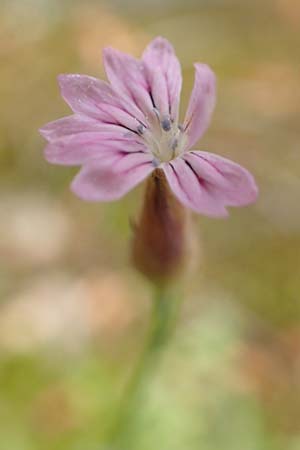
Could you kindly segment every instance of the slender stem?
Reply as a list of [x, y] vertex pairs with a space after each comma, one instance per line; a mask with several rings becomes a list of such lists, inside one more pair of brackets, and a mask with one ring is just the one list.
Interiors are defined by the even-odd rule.
[[179, 299], [178, 295], [172, 297], [166, 289], [157, 286], [153, 300], [151, 320], [147, 341], [131, 379], [128, 385], [119, 409], [116, 420], [111, 431], [110, 440], [113, 444], [118, 443], [131, 436], [129, 431], [135, 410], [138, 405], [143, 385], [152, 372], [159, 360], [159, 356], [173, 329], [178, 309]]

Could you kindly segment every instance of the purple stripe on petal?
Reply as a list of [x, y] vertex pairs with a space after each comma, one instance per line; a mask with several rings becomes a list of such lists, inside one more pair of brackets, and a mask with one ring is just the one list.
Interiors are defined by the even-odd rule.
[[147, 116], [152, 115], [153, 105], [150, 94], [149, 85], [146, 76], [143, 62], [136, 59], [131, 56], [111, 48], [105, 48], [103, 52], [103, 58], [105, 69], [108, 79], [116, 92], [122, 97], [127, 99], [127, 101], [131, 102]]
[[184, 205], [198, 213], [214, 217], [226, 217], [228, 214], [225, 208], [221, 196], [216, 195], [215, 191], [210, 189], [210, 186], [206, 184], [205, 180], [200, 177], [192, 166], [181, 158], [177, 158], [169, 163], [164, 164], [163, 169], [171, 188], [175, 195]]
[[110, 85], [103, 81], [90, 76], [74, 74], [60, 75], [58, 79], [62, 95], [71, 108], [76, 113], [83, 114], [104, 123], [113, 123], [123, 125], [135, 131], [137, 127], [140, 123], [145, 124], [145, 117], [136, 107], [118, 96]]
[[[143, 54], [142, 58], [145, 63], [155, 105], [160, 108], [160, 112], [163, 114], [170, 113], [173, 120], [178, 120], [178, 113], [182, 83], [181, 67], [174, 50], [173, 46], [165, 39], [161, 37], [157, 37], [147, 46]], [[160, 79], [160, 88], [157, 86]]]
[[161, 118], [165, 117], [169, 117], [170, 113], [170, 109], [169, 96], [166, 78], [164, 74], [159, 70], [153, 70], [152, 66], [150, 77], [151, 75], [151, 92], [156, 109], [160, 112]]
[[[70, 116], [64, 117], [49, 123], [44, 126], [39, 130], [41, 135], [46, 139], [50, 141], [66, 136], [86, 132], [93, 132], [102, 131], [105, 126], [95, 119], [89, 118], [89, 117], [77, 114], [75, 114]], [[113, 126], [109, 125], [112, 129], [113, 132]], [[121, 129], [124, 134], [124, 129], [121, 128]]]
[[230, 206], [243, 206], [255, 202], [258, 194], [258, 189], [254, 179], [250, 172], [238, 164], [227, 159], [211, 153], [199, 151], [188, 152], [184, 157], [188, 162], [193, 165], [194, 169], [212, 185], [223, 199], [225, 205]]
[[122, 135], [114, 133], [82, 133], [75, 135], [66, 136], [51, 142], [46, 146], [44, 154], [47, 161], [51, 163], [70, 166], [79, 165], [83, 164], [92, 159], [101, 157], [102, 158], [107, 158], [114, 154], [139, 153], [148, 154], [146, 147], [144, 145], [129, 138], [122, 138]]
[[97, 120], [78, 114], [62, 118], [49, 123], [39, 129], [40, 134], [46, 139], [51, 142], [67, 137], [78, 135], [82, 133], [89, 133], [94, 132], [103, 137], [103, 139], [117, 139], [122, 140], [131, 139], [138, 142], [141, 142], [141, 138], [137, 133], [130, 130], [123, 126], [109, 123], [102, 123]]

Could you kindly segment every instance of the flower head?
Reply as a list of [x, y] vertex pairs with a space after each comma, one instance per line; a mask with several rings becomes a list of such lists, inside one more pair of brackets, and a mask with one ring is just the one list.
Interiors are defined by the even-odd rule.
[[187, 112], [182, 124], [179, 119], [179, 106], [182, 81], [181, 68], [172, 46], [166, 39], [158, 37], [150, 43], [139, 60], [111, 48], [105, 48], [103, 55], [108, 82], [84, 75], [60, 75], [58, 79], [62, 95], [73, 111], [72, 115], [47, 124], [39, 131], [49, 142], [45, 150], [45, 157], [50, 163], [83, 167], [72, 183], [72, 190], [81, 198], [88, 201], [109, 201], [119, 199], [158, 168], [162, 169], [173, 193], [181, 203], [196, 212], [210, 216], [218, 217], [227, 216], [226, 206], [242, 206], [254, 202], [257, 196], [257, 187], [251, 174], [239, 165], [229, 160], [208, 152], [191, 149], [202, 136], [210, 122], [215, 103], [215, 77], [211, 69], [205, 64], [195, 63], [195, 81]]

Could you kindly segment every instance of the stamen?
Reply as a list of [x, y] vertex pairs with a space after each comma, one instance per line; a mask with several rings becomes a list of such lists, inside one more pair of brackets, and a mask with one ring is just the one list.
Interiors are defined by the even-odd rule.
[[154, 107], [153, 110], [157, 118], [160, 120], [160, 113], [157, 108]]
[[155, 157], [152, 161], [152, 165], [156, 168], [160, 166], [160, 161], [156, 158]]
[[137, 130], [142, 137], [153, 156], [153, 160], [152, 163], [155, 168], [159, 166], [162, 162], [166, 162], [170, 161], [184, 153], [186, 138], [183, 126], [174, 121], [168, 114], [161, 115], [157, 108], [153, 108], [153, 120], [150, 125], [150, 127], [145, 127], [139, 126]]
[[179, 139], [175, 138], [172, 140], [171, 147], [173, 151], [174, 153], [175, 151], [178, 146], [178, 140]]
[[163, 118], [161, 122], [161, 127], [162, 125], [163, 130], [167, 132], [171, 130], [171, 123], [170, 119], [166, 117], [167, 118]]
[[137, 128], [137, 132], [139, 135], [143, 135], [144, 133], [145, 127], [141, 124], [140, 125], [139, 124]]
[[156, 128], [157, 128], [157, 132], [160, 133], [161, 133], [161, 118], [159, 110], [157, 108], [153, 108], [153, 112], [155, 116], [156, 120], [156, 123], [153, 123], [153, 127]]

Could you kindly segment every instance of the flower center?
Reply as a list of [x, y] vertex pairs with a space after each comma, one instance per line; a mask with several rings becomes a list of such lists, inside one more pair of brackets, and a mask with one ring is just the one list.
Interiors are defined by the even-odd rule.
[[155, 111], [155, 117], [153, 121], [151, 121], [151, 128], [147, 129], [142, 126], [138, 128], [138, 133], [142, 136], [158, 164], [170, 161], [181, 155], [184, 151], [185, 146], [187, 142], [187, 137], [184, 132], [183, 127], [176, 122], [171, 120], [168, 116], [162, 117], [156, 109]]

